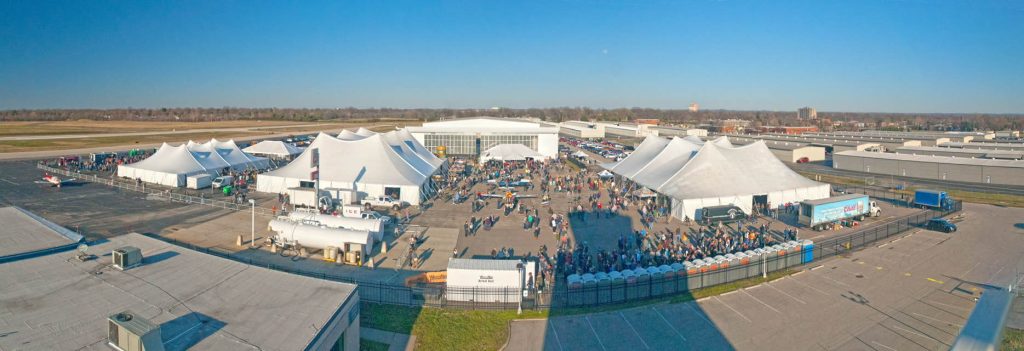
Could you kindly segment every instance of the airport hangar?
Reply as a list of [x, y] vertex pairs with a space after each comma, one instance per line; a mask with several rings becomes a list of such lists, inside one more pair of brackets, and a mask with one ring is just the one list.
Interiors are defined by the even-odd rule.
[[0, 279], [5, 285], [0, 291], [0, 325], [5, 326], [0, 349], [83, 350], [111, 350], [111, 344], [122, 350], [183, 350], [187, 349], [246, 350], [255, 348], [283, 350], [357, 350], [360, 338], [359, 299], [356, 285], [328, 281], [257, 267], [191, 250], [136, 233], [126, 234], [98, 242], [82, 251], [75, 250], [83, 240], [80, 235], [20, 208], [7, 207], [0, 210]]
[[484, 151], [500, 144], [521, 144], [530, 148], [547, 158], [556, 158], [558, 153], [559, 128], [528, 120], [490, 117], [473, 117], [427, 122], [418, 127], [412, 126], [406, 128], [410, 134], [430, 151], [437, 153], [442, 146], [445, 155], [478, 156]]
[[931, 156], [855, 151], [847, 151], [833, 154], [833, 168], [882, 175], [900, 176], [929, 179], [991, 184], [1014, 185], [1024, 185], [1024, 161], [1013, 160], [980, 159], [937, 156]]

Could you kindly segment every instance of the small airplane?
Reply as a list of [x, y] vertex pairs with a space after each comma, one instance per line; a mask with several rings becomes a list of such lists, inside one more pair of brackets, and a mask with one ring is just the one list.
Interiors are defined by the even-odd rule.
[[481, 194], [480, 197], [489, 198], [496, 198], [508, 200], [516, 199], [531, 198], [537, 198], [537, 195], [521, 195], [516, 192], [507, 192], [504, 194]]
[[56, 187], [60, 188], [63, 184], [69, 184], [75, 181], [75, 179], [62, 179], [56, 176], [51, 175], [47, 173], [43, 175], [42, 180], [34, 182], [40, 184], [49, 184]]
[[493, 179], [487, 180], [487, 184], [494, 185], [501, 188], [528, 187], [531, 183], [531, 180], [527, 178], [523, 178], [517, 181], [510, 181]]

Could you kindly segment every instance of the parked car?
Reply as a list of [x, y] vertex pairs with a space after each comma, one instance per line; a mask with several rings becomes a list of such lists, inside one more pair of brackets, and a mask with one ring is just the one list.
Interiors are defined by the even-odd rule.
[[807, 163], [809, 162], [809, 158], [807, 157], [801, 157], [795, 162], [798, 163]]
[[234, 176], [222, 176], [214, 179], [212, 183], [212, 187], [215, 188], [220, 188], [233, 184], [234, 180]]
[[957, 232], [957, 226], [953, 223], [944, 218], [940, 218], [936, 217], [931, 219], [925, 224], [925, 228], [929, 230], [939, 231], [947, 233]]
[[387, 224], [391, 224], [391, 217], [383, 215], [375, 211], [365, 211], [361, 213], [361, 218], [366, 219], [379, 219], [382, 223]]

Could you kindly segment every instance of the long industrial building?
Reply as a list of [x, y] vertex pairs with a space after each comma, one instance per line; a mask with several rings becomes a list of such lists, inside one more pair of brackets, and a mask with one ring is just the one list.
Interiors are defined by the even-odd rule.
[[[805, 143], [787, 141], [767, 140], [761, 140], [777, 158], [785, 162], [794, 163], [802, 161], [812, 162], [825, 160], [825, 148], [820, 146], [815, 146]], [[734, 136], [730, 136], [728, 140], [735, 145], [744, 145], [751, 144], [761, 139]]]
[[604, 127], [601, 125], [583, 122], [565, 122], [558, 125], [560, 135], [583, 139], [597, 139], [604, 138], [605, 134]]
[[878, 151], [882, 150], [882, 146], [877, 143], [862, 142], [854, 141], [825, 138], [787, 135], [767, 135], [763, 134], [755, 135], [750, 135], [728, 134], [728, 138], [750, 138], [769, 141], [778, 141], [803, 143], [824, 148], [826, 152], [832, 153], [846, 151]]
[[1024, 152], [1020, 151], [993, 150], [977, 149], [969, 149], [942, 147], [922, 147], [904, 147], [894, 150], [895, 153], [904, 154], [920, 155], [943, 156], [966, 158], [1001, 159], [1008, 160], [1019, 160], [1024, 159]]
[[1020, 151], [1024, 152], [1024, 143], [1009, 143], [1003, 142], [999, 143], [995, 142], [983, 142], [973, 141], [968, 143], [954, 142], [946, 143], [939, 145], [942, 147], [968, 149], [996, 150], [1003, 151]]
[[478, 157], [482, 151], [501, 144], [522, 144], [548, 158], [557, 157], [559, 128], [555, 126], [546, 126], [539, 122], [508, 118], [484, 117], [474, 117], [430, 122], [426, 122], [421, 126], [406, 127], [411, 135], [432, 152], [437, 152], [438, 148], [443, 147], [447, 155], [457, 155]]
[[847, 151], [833, 154], [833, 168], [882, 175], [890, 175], [929, 179], [1005, 185], [1024, 185], [1024, 161], [962, 158], [939, 156], [929, 156], [902, 154], [855, 151]]

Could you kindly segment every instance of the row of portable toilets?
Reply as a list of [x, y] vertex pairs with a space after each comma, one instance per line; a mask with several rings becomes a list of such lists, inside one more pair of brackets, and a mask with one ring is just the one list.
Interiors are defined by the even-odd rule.
[[801, 241], [791, 241], [767, 247], [679, 263], [618, 271], [568, 275], [567, 279], [568, 293], [566, 302], [571, 305], [588, 305], [607, 302], [616, 302], [669, 294], [716, 285], [762, 275], [764, 271], [762, 265], [766, 265], [769, 272], [800, 265], [813, 261], [814, 244], [810, 239]]

